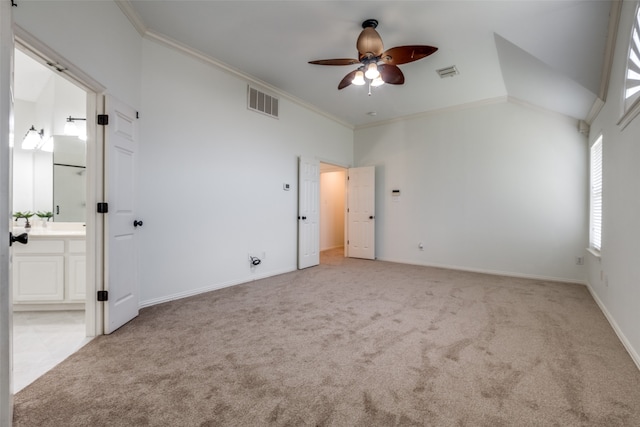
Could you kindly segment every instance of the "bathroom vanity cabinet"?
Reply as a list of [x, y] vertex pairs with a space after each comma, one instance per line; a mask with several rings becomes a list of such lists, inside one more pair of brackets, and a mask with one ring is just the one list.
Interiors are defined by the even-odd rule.
[[[86, 294], [86, 248], [84, 231], [34, 229], [29, 232], [29, 241], [27, 245], [13, 244], [12, 269], [14, 310], [84, 309]], [[19, 234], [20, 230], [14, 230], [14, 234]]]

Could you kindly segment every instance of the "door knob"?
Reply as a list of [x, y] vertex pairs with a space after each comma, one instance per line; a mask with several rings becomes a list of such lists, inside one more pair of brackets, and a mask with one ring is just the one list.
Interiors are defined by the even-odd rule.
[[306, 220], [308, 218], [306, 216], [302, 216], [302, 220]]
[[372, 219], [370, 220], [374, 219], [374, 216], [369, 216], [369, 219]]
[[134, 220], [133, 224], [135, 228], [136, 227], [141, 226], [143, 225], [143, 221], [141, 220]]
[[11, 247], [14, 242], [17, 242], [23, 244], [27, 244], [28, 242], [28, 235], [27, 233], [23, 233], [17, 236], [14, 236], [10, 231], [10, 245]]

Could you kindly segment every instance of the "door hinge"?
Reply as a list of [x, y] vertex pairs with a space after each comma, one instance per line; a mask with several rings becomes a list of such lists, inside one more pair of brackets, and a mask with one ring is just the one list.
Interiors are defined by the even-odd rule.
[[108, 301], [108, 291], [102, 290], [98, 291], [97, 292], [97, 301], [100, 302]]
[[109, 116], [106, 114], [99, 114], [97, 117], [97, 124], [100, 125], [108, 125], [109, 123]]
[[139, 117], [139, 113], [140, 112], [136, 111], [136, 119], [137, 119], [141, 118]]
[[100, 213], [108, 213], [108, 203], [106, 202], [98, 202], [97, 205], [97, 212]]

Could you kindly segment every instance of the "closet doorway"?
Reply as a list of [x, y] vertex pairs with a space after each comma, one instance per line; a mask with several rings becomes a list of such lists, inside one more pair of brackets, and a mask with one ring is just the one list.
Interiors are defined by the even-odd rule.
[[[320, 251], [326, 254], [331, 253], [334, 257], [339, 252], [346, 257], [346, 230], [345, 226], [346, 214], [346, 208], [347, 168], [328, 163], [320, 162], [320, 225], [319, 229], [320, 235]], [[323, 257], [321, 257], [321, 264], [323, 261]]]

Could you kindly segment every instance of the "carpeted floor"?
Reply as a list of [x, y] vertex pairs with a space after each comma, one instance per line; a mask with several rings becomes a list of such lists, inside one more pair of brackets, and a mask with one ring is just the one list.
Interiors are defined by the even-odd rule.
[[109, 336], [100, 336], [15, 396], [14, 426], [546, 426], [640, 426], [640, 373], [584, 286], [495, 276], [374, 261], [343, 259], [337, 250], [323, 256], [323, 265], [144, 309], [139, 317]]

